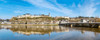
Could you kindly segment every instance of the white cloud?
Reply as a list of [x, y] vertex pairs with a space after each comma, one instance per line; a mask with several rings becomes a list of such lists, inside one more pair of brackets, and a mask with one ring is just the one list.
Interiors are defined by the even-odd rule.
[[72, 7], [76, 7], [75, 2], [74, 4], [73, 2]]
[[78, 5], [79, 9], [81, 6], [79, 3]]
[[41, 8], [45, 8], [53, 10], [57, 12], [60, 12], [70, 16], [74, 16], [72, 15], [77, 16], [75, 15], [85, 16], [93, 16], [93, 15], [97, 9], [96, 6], [100, 4], [100, 3], [95, 3], [94, 1], [96, 0], [80, 0], [85, 2], [82, 4], [79, 3], [77, 6], [74, 2], [71, 6], [72, 7], [76, 7], [74, 8], [79, 7], [75, 10], [76, 9], [70, 9], [66, 7], [63, 7], [65, 6], [58, 3], [57, 4], [57, 0], [51, 1], [55, 4], [51, 4], [53, 3], [46, 1], [48, 0], [23, 0], [30, 3], [31, 4]]
[[24, 13], [22, 11], [16, 10], [18, 11], [14, 11], [14, 13]]
[[96, 5], [100, 5], [100, 3], [96, 3]]
[[[51, 3], [46, 0], [23, 0], [30, 3], [33, 5], [37, 6], [38, 7], [45, 8], [57, 11], [58, 12], [60, 12], [68, 15], [72, 13], [72, 10], [69, 9], [57, 3], [56, 0], [54, 0], [54, 1], [56, 5], [55, 7], [55, 5]], [[57, 6], [57, 7], [56, 8], [56, 6]]]
[[80, 14], [81, 15], [89, 16], [93, 16], [93, 15], [97, 9], [96, 7], [97, 5], [93, 2], [95, 1], [91, 0], [89, 1], [85, 1], [81, 6], [79, 3], [78, 7], [80, 11], [79, 10]]

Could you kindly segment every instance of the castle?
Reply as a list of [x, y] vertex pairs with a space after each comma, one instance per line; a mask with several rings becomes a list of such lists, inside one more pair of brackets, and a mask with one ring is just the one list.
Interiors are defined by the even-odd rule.
[[23, 18], [28, 17], [32, 18], [37, 17], [50, 17], [50, 13], [47, 15], [42, 14], [40, 15], [31, 15], [28, 13], [26, 13], [26, 14], [18, 16], [16, 17], [19, 18]]

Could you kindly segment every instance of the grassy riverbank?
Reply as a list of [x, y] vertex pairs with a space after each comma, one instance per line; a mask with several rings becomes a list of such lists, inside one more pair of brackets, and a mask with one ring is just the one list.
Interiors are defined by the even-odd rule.
[[33, 26], [58, 26], [58, 24], [0, 24], [1, 25], [22, 25]]

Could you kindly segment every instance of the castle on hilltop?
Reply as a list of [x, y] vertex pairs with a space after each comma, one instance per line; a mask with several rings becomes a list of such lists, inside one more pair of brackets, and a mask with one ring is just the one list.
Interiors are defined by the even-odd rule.
[[18, 16], [16, 17], [19, 18], [23, 18], [28, 17], [32, 18], [37, 17], [50, 17], [50, 13], [47, 15], [42, 14], [40, 15], [32, 15], [28, 13], [26, 13], [26, 14]]

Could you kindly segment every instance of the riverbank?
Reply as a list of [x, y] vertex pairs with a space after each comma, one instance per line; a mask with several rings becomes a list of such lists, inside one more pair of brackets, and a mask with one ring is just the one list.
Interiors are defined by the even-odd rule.
[[22, 25], [33, 26], [58, 26], [58, 24], [0, 24], [1, 25]]

